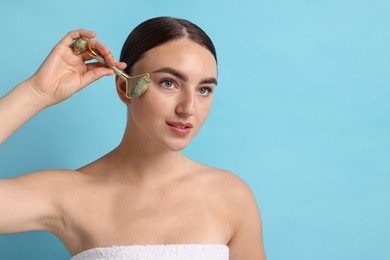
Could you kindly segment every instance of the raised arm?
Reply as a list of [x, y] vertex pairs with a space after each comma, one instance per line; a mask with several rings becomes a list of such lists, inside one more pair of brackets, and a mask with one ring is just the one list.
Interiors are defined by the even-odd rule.
[[[0, 234], [39, 230], [46, 230], [50, 231], [54, 230], [55, 226], [59, 226], [60, 212], [57, 194], [58, 194], [58, 186], [54, 180], [59, 175], [55, 172], [40, 172], [25, 175], [9, 179], [0, 179]], [[57, 187], [57, 193], [55, 190]]]
[[[69, 33], [56, 45], [38, 70], [32, 77], [18, 85], [0, 100], [0, 144], [4, 141], [25, 122], [43, 109], [66, 99], [92, 82], [106, 75], [113, 75], [113, 70], [96, 63], [85, 64], [85, 60], [92, 59], [86, 55], [82, 56], [75, 55], [70, 47], [74, 39], [81, 37], [94, 38], [96, 33], [85, 30], [77, 30]], [[60, 193], [60, 188], [67, 184], [66, 180], [69, 180], [69, 172], [61, 171], [48, 171], [29, 174], [9, 179], [0, 179], [0, 233], [10, 233], [34, 230], [47, 230], [52, 231], [61, 224], [61, 198], [67, 197]], [[109, 66], [116, 66], [121, 69], [125, 69], [126, 65], [115, 61], [109, 49], [100, 42], [95, 40], [90, 40], [91, 48], [98, 51], [105, 59]]]
[[[23, 124], [40, 111], [47, 107], [63, 101], [92, 82], [106, 75], [113, 75], [112, 69], [103, 66], [97, 63], [86, 64], [85, 61], [91, 59], [88, 55], [74, 55], [73, 51], [70, 47], [73, 41], [81, 36], [89, 38], [95, 37], [96, 33], [86, 30], [76, 30], [68, 33], [53, 49], [36, 73], [30, 78], [17, 86], [6, 95], [0, 99], [0, 144], [2, 143]], [[117, 63], [114, 59], [109, 49], [100, 42], [95, 40], [90, 40], [91, 48], [97, 50], [106, 60], [109, 66], [116, 66], [123, 70], [126, 66], [124, 63]]]

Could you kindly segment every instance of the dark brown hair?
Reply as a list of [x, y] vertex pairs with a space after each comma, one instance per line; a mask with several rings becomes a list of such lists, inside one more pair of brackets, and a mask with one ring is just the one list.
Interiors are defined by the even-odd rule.
[[120, 61], [126, 62], [128, 66], [126, 70], [127, 73], [131, 74], [131, 70], [134, 64], [142, 58], [145, 53], [151, 49], [169, 41], [186, 37], [191, 40], [203, 46], [209, 50], [217, 62], [217, 57], [215, 48], [209, 36], [198, 26], [187, 20], [170, 17], [157, 17], [145, 21], [138, 25], [128, 36], [122, 48], [120, 57]]

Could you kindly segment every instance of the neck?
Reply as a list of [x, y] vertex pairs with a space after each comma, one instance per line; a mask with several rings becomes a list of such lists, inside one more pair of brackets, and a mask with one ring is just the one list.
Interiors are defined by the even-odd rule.
[[164, 182], [184, 174], [186, 173], [188, 159], [179, 152], [177, 151], [172, 151], [158, 145], [145, 141], [133, 134], [128, 133], [131, 132], [127, 130], [119, 146], [107, 155], [106, 159], [109, 160], [109, 165], [113, 166], [112, 172], [116, 172], [121, 177], [129, 178], [129, 180], [138, 182], [149, 183]]

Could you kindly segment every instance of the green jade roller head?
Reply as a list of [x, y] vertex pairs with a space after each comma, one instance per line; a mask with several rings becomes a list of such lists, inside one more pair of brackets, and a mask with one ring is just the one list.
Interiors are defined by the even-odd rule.
[[[112, 69], [116, 75], [122, 79], [126, 82], [126, 94], [127, 98], [140, 97], [147, 89], [151, 81], [149, 73], [146, 73], [134, 76], [130, 76], [115, 66], [109, 66], [103, 57], [99, 54], [90, 48], [89, 39], [84, 37], [80, 37], [73, 42], [72, 47], [75, 55], [87, 54], [98, 61], [100, 63]], [[131, 90], [129, 92], [128, 83], [128, 79], [134, 79], [136, 78], [140, 78], [131, 86]]]

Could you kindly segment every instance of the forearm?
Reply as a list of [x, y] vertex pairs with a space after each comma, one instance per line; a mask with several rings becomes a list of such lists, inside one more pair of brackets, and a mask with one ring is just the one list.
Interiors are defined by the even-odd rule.
[[2, 143], [27, 121], [35, 115], [40, 111], [47, 107], [49, 102], [44, 98], [35, 90], [29, 85], [28, 81], [24, 81], [17, 86], [6, 95], [0, 99], [0, 144]]

